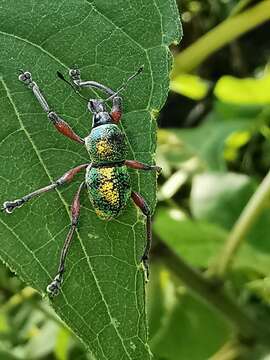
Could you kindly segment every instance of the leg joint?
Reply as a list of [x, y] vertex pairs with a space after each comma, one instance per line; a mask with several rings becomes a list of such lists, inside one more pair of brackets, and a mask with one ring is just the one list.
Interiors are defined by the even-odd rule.
[[62, 176], [60, 179], [59, 177], [59, 179], [55, 181], [56, 186], [60, 186], [64, 184], [65, 182]]
[[71, 227], [77, 227], [78, 223], [78, 220], [79, 216], [75, 216], [77, 217], [72, 218], [71, 225]]
[[151, 215], [151, 211], [148, 205], [144, 202], [142, 209], [143, 214], [147, 216], [150, 216]]
[[48, 119], [51, 120], [53, 124], [55, 124], [59, 122], [59, 119], [56, 113], [52, 111], [50, 111], [47, 116], [48, 116]]

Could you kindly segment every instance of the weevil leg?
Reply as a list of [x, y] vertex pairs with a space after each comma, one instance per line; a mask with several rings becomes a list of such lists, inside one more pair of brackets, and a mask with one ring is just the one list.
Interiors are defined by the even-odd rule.
[[82, 164], [72, 169], [67, 172], [57, 180], [51, 184], [26, 195], [19, 199], [17, 199], [13, 201], [8, 201], [4, 202], [1, 211], [5, 211], [7, 214], [11, 214], [15, 209], [20, 207], [33, 198], [42, 194], [50, 191], [58, 187], [67, 183], [71, 182], [76, 174], [84, 169], [85, 169], [91, 164]]
[[97, 82], [93, 81], [82, 81], [80, 77], [80, 71], [77, 67], [69, 70], [69, 75], [73, 83], [80, 88], [90, 87], [96, 88], [103, 91], [111, 96], [104, 101], [112, 100], [113, 104], [110, 114], [114, 122], [114, 123], [118, 124], [121, 118], [122, 114], [122, 98], [118, 95], [126, 86], [128, 82], [134, 78], [143, 71], [144, 66], [142, 66], [132, 75], [119, 87], [117, 91], [112, 90], [112, 89]]
[[95, 88], [103, 91], [112, 97], [113, 106], [110, 114], [113, 120], [116, 124], [120, 121], [122, 114], [122, 99], [119, 95], [118, 97], [116, 92], [110, 88], [99, 83], [94, 81], [82, 81], [80, 77], [80, 70], [76, 68], [74, 68], [69, 70], [69, 75], [72, 81], [77, 87], [82, 88]]
[[57, 130], [65, 136], [81, 144], [84, 144], [84, 140], [73, 131], [71, 127], [54, 112], [49, 106], [41, 91], [36, 83], [32, 80], [32, 76], [30, 72], [26, 71], [26, 72], [21, 71], [23, 72], [19, 75], [19, 80], [21, 81], [30, 88], [38, 101], [42, 108], [47, 114], [48, 119], [49, 119]]
[[125, 162], [124, 164], [129, 167], [134, 169], [150, 171], [157, 171], [158, 174], [160, 174], [162, 170], [162, 168], [158, 166], [145, 164], [135, 160], [125, 160]]
[[80, 195], [81, 191], [85, 186], [85, 182], [80, 184], [80, 185], [74, 197], [71, 209], [71, 222], [70, 229], [65, 240], [61, 253], [57, 275], [55, 276], [53, 280], [47, 287], [47, 291], [49, 296], [53, 297], [58, 295], [63, 281], [63, 276], [65, 269], [65, 263], [69, 247], [70, 247], [72, 239], [73, 239], [74, 233], [78, 225], [78, 221], [80, 212]]
[[135, 204], [139, 207], [142, 212], [146, 217], [146, 232], [147, 236], [145, 248], [141, 260], [143, 264], [145, 272], [145, 277], [147, 283], [149, 279], [149, 255], [151, 247], [152, 239], [152, 226], [150, 209], [148, 205], [145, 200], [139, 193], [132, 191], [131, 196]]
[[104, 85], [94, 81], [82, 81], [80, 75], [80, 71], [78, 68], [74, 68], [69, 70], [69, 75], [73, 83], [80, 88], [95, 88], [105, 92], [106, 93], [111, 96], [115, 95], [115, 91], [105, 86]]
[[113, 105], [110, 114], [114, 122], [114, 123], [118, 124], [121, 119], [122, 115], [122, 98], [119, 96], [115, 96], [112, 100]]

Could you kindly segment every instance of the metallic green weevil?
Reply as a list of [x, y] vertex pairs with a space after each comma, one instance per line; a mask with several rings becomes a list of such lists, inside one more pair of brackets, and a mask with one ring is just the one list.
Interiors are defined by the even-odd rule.
[[[136, 73], [129, 77], [125, 83], [116, 91], [94, 81], [81, 81], [79, 69], [70, 69], [69, 74], [72, 82], [67, 81], [61, 73], [57, 73], [59, 77], [70, 85], [76, 93], [86, 100], [88, 109], [93, 115], [92, 129], [89, 135], [84, 139], [77, 135], [66, 122], [59, 117], [49, 106], [38, 86], [33, 80], [30, 72], [21, 71], [19, 78], [33, 93], [47, 115], [48, 119], [61, 134], [85, 146], [89, 154], [91, 162], [80, 165], [68, 171], [53, 183], [26, 195], [17, 200], [4, 202], [1, 210], [9, 214], [33, 198], [70, 182], [78, 172], [85, 170], [85, 179], [80, 185], [74, 197], [71, 209], [71, 225], [62, 249], [57, 274], [47, 287], [47, 291], [50, 296], [57, 296], [60, 290], [65, 269], [65, 262], [68, 250], [76, 228], [77, 228], [80, 210], [80, 194], [83, 188], [87, 188], [91, 202], [98, 217], [104, 220], [108, 220], [117, 217], [126, 204], [130, 197], [146, 217], [146, 244], [141, 259], [145, 270], [146, 280], [149, 275], [149, 267], [148, 263], [152, 237], [150, 209], [143, 197], [138, 193], [132, 190], [128, 168], [161, 172], [161, 167], [146, 164], [133, 160], [126, 160], [127, 148], [124, 135], [118, 126], [122, 113], [122, 98], [118, 95], [130, 80], [137, 76], [143, 70], [142, 66]], [[105, 99], [86, 99], [77, 91], [85, 87], [98, 89], [110, 96]], [[112, 101], [112, 108], [110, 112], [106, 111], [105, 102]]]

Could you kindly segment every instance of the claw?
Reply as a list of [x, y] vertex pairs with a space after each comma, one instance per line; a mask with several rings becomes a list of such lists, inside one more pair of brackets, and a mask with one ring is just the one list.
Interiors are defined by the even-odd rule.
[[141, 263], [144, 273], [145, 283], [148, 283], [149, 281], [149, 277], [150, 273], [149, 270], [148, 258], [142, 258]]
[[2, 207], [1, 210], [1, 211], [5, 211], [7, 214], [11, 214], [15, 209], [21, 207], [23, 205], [24, 201], [22, 199], [18, 199], [13, 201], [8, 201], [4, 202]]
[[23, 82], [27, 85], [31, 84], [32, 82], [32, 77], [31, 73], [27, 71], [23, 72], [23, 70], [21, 70], [21, 74], [19, 75], [18, 79]]
[[162, 170], [162, 168], [158, 166], [155, 166], [155, 170], [156, 170], [158, 175], [161, 174]]
[[70, 76], [72, 80], [80, 80], [80, 70], [76, 67], [74, 68], [69, 70], [69, 76]]
[[57, 274], [52, 282], [47, 286], [46, 290], [48, 294], [50, 297], [54, 297], [58, 295], [60, 291], [61, 286], [63, 281], [63, 278], [61, 274]]

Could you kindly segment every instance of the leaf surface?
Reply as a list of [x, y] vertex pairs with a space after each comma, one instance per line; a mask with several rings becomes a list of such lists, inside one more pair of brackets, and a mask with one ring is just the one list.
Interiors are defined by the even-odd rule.
[[[154, 354], [154, 360], [164, 359], [168, 360], [183, 359], [194, 360], [209, 359], [227, 340], [229, 333], [229, 325], [220, 315], [217, 311], [184, 288], [182, 283], [175, 279], [174, 277], [161, 263], [157, 262], [154, 267], [155, 270], [154, 279], [150, 286], [149, 308], [150, 326], [150, 340], [151, 348]], [[196, 337], [196, 346], [190, 346]], [[206, 333], [212, 336], [205, 336]]]
[[[254, 190], [255, 184], [254, 180], [245, 175], [232, 173], [223, 174], [219, 173], [205, 173], [200, 175], [196, 175], [193, 181], [193, 185], [191, 195], [191, 207], [193, 219], [182, 217], [178, 209], [159, 208], [155, 217], [154, 230], [158, 237], [193, 266], [204, 268], [210, 267], [220, 252], [229, 235], [229, 231], [237, 219]], [[270, 213], [268, 205], [260, 217], [251, 229], [242, 245], [236, 255], [236, 259], [233, 263], [233, 270], [241, 270], [245, 269], [261, 275], [267, 276], [269, 272], [270, 254], [268, 236], [268, 228]]]
[[[180, 26], [174, 0], [128, 1], [113, 0], [54, 2], [7, 1], [1, 0], [0, 25], [1, 50], [0, 85], [0, 99], [2, 114], [0, 138], [0, 155], [1, 159], [0, 176], [1, 202], [18, 198], [53, 181], [74, 166], [87, 162], [89, 158], [84, 148], [58, 134], [49, 123], [32, 93], [18, 79], [18, 68], [30, 71], [46, 97], [50, 106], [68, 122], [79, 135], [86, 136], [90, 131], [91, 119], [84, 103], [75, 93], [55, 76], [57, 70], [65, 74], [75, 63], [81, 68], [82, 78], [98, 81], [116, 89], [143, 64], [144, 72], [129, 84], [124, 93], [124, 115], [121, 127], [128, 139], [129, 158], [149, 163], [154, 161], [156, 122], [152, 115], [163, 106], [168, 90], [168, 75], [171, 59], [167, 45], [180, 39]], [[120, 217], [110, 222], [104, 222], [96, 217], [84, 192], [79, 228], [69, 253], [62, 293], [51, 302], [56, 311], [66, 323], [82, 340], [88, 348], [93, 359], [147, 359], [151, 357], [147, 342], [147, 331], [144, 294], [144, 279], [139, 263], [145, 240], [144, 218], [130, 201]], [[69, 206], [79, 183], [84, 180], [82, 174], [74, 183], [34, 200], [15, 212], [12, 216], [0, 215], [0, 256], [24, 281], [44, 293], [46, 286], [56, 274], [60, 252], [70, 224]], [[132, 176], [133, 189], [142, 193], [153, 210], [155, 203], [155, 174], [139, 173], [133, 171]], [[95, 97], [96, 93], [84, 90], [83, 94], [88, 97]]]

